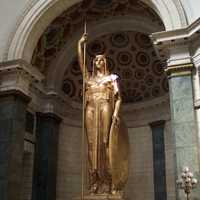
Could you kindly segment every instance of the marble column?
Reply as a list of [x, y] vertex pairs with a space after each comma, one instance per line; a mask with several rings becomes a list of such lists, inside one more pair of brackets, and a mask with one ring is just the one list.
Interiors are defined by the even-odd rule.
[[56, 193], [57, 159], [57, 149], [58, 145], [59, 127], [61, 120], [59, 117], [54, 114], [46, 113], [48, 114], [37, 113], [37, 121], [36, 136], [35, 159], [34, 169], [33, 186], [33, 192], [32, 199], [35, 200], [55, 200], [56, 198]]
[[[187, 165], [197, 178], [199, 173], [198, 149], [197, 134], [195, 117], [193, 95], [192, 74], [193, 64], [189, 63], [185, 63], [187, 64], [182, 64], [174, 66], [169, 66], [166, 70], [169, 80], [170, 105], [171, 107], [171, 118], [172, 132], [174, 144], [174, 160], [175, 178], [177, 179], [181, 174], [182, 168]], [[185, 198], [183, 192], [177, 189], [177, 199]], [[193, 197], [199, 199], [199, 197], [194, 191]]]
[[[151, 36], [153, 42], [161, 59], [165, 62], [167, 61], [167, 66], [166, 71], [169, 78], [169, 87], [171, 111], [171, 116], [172, 132], [174, 144], [174, 166], [175, 178], [177, 179], [181, 174], [182, 167], [188, 166], [195, 176], [200, 182], [199, 171], [199, 165], [198, 130], [197, 130], [199, 118], [200, 116], [198, 111], [195, 117], [195, 109], [194, 101], [197, 109], [198, 105], [199, 87], [198, 78], [198, 74], [194, 70], [193, 63], [198, 69], [199, 63], [199, 34], [197, 34], [200, 30], [200, 19], [198, 19], [186, 27], [179, 29], [154, 33]], [[200, 183], [198, 186], [192, 193], [192, 199], [200, 199]], [[177, 199], [185, 199], [184, 193], [176, 188], [177, 195], [176, 196]]]
[[7, 93], [0, 93], [0, 200], [21, 200], [22, 182], [23, 157], [24, 147], [25, 125], [25, 120], [27, 104], [30, 100], [27, 96], [20, 92], [14, 91], [10, 91]]
[[[200, 146], [200, 41], [198, 45], [199, 47], [199, 48], [195, 55], [194, 57], [193, 55], [193, 61], [195, 68], [193, 75], [194, 92], [195, 109], [196, 113], [197, 128], [198, 138], [198, 142], [199, 148]], [[199, 157], [200, 155], [200, 148], [199, 149]]]
[[161, 200], [159, 199], [165, 200], [167, 199], [166, 184], [166, 179], [165, 160], [165, 148], [164, 135], [164, 131], [165, 121], [158, 121], [150, 123], [150, 126], [152, 131], [152, 135], [153, 153], [153, 158], [154, 178], [154, 192], [155, 200]]

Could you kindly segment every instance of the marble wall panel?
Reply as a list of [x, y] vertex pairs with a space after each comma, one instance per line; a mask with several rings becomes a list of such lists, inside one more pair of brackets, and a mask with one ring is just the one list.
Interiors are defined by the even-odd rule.
[[21, 195], [22, 181], [21, 179], [22, 175], [22, 171], [23, 161], [22, 163], [23, 155], [23, 148], [24, 138], [25, 128], [24, 130], [25, 123], [25, 119], [26, 103], [23, 98], [19, 95], [8, 95], [0, 98], [0, 145], [1, 149], [0, 158], [0, 174], [1, 178], [0, 183], [0, 200], [20, 200]]
[[57, 195], [56, 199], [59, 200], [63, 200], [76, 198], [76, 197], [80, 196], [81, 192], [81, 128], [77, 127], [67, 126], [67, 125], [63, 123], [61, 125], [59, 137], [58, 154], [58, 160], [57, 181]]

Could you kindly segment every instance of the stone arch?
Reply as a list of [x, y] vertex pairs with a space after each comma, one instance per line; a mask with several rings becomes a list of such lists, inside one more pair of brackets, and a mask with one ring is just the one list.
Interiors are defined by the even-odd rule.
[[[19, 59], [23, 59], [30, 62], [33, 52], [38, 40], [46, 28], [52, 20], [58, 16], [65, 10], [72, 6], [74, 4], [80, 2], [80, 0], [67, 0], [69, 1], [61, 0], [57, 1], [53, 0], [39, 0], [30, 10], [19, 25], [8, 49], [7, 56], [7, 60]], [[183, 10], [182, 6], [178, 4], [175, 4], [174, 0], [141, 0], [145, 3], [151, 7], [161, 18], [165, 26], [165, 30], [171, 30], [180, 28], [186, 25], [187, 20]]]

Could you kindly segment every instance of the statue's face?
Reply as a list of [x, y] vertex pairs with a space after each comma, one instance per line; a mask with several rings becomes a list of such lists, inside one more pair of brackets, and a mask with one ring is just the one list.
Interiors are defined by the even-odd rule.
[[105, 67], [105, 57], [102, 55], [97, 55], [95, 58], [95, 65], [97, 69], [101, 69]]

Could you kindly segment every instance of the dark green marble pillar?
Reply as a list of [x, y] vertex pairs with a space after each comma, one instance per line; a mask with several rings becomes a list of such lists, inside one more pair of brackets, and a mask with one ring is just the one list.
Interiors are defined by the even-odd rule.
[[12, 92], [12, 93], [0, 95], [0, 200], [21, 200], [22, 182], [23, 156], [24, 146], [25, 124], [25, 120], [27, 104], [29, 102], [29, 98], [20, 93]]
[[[192, 78], [191, 73], [192, 67], [192, 64], [168, 67], [169, 83], [170, 100], [171, 112], [171, 122], [173, 138], [174, 146], [174, 160], [175, 178], [177, 179], [181, 174], [182, 168], [187, 165], [198, 179], [199, 170], [198, 149], [196, 125], [195, 118], [193, 97], [193, 93]], [[177, 189], [176, 191], [177, 195], [177, 199], [185, 198], [183, 192]], [[194, 191], [193, 195], [193, 199], [196, 195]], [[198, 194], [195, 198], [199, 199]]]
[[164, 133], [164, 129], [165, 121], [157, 121], [150, 124], [150, 125], [152, 132], [153, 159], [154, 179], [154, 199], [157, 200], [167, 200], [166, 183], [166, 176], [165, 157], [165, 150]]
[[37, 122], [36, 137], [35, 160], [34, 169], [33, 188], [33, 192], [32, 199], [35, 200], [56, 200], [56, 183], [57, 161], [57, 150], [58, 146], [59, 126], [61, 120], [59, 117], [54, 114], [47, 114], [37, 113]]

